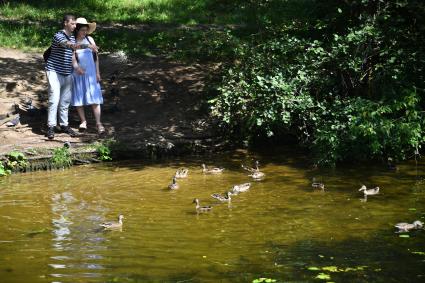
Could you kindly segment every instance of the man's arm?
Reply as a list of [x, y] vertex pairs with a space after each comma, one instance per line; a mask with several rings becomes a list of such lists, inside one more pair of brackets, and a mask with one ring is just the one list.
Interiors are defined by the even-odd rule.
[[79, 49], [83, 49], [90, 48], [92, 51], [97, 52], [98, 52], [98, 50], [97, 46], [90, 44], [76, 44], [66, 40], [59, 42], [59, 45], [65, 48], [74, 50]]

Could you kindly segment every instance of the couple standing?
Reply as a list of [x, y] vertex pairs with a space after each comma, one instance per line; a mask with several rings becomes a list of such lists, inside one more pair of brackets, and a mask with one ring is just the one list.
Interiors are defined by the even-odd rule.
[[49, 87], [47, 134], [48, 139], [53, 139], [54, 137], [58, 114], [61, 131], [73, 137], [78, 135], [68, 126], [68, 115], [69, 105], [76, 106], [81, 122], [79, 129], [82, 131], [87, 129], [87, 124], [84, 112], [84, 105], [91, 105], [95, 116], [98, 133], [102, 135], [105, 131], [100, 119], [101, 113], [100, 104], [104, 103], [100, 87], [100, 78], [98, 54], [98, 49], [92, 37], [88, 36], [96, 29], [96, 23], [88, 23], [86, 19], [82, 18], [75, 19], [75, 16], [68, 14], [63, 17], [63, 29], [55, 34], [52, 41], [50, 54], [46, 61], [46, 71]]

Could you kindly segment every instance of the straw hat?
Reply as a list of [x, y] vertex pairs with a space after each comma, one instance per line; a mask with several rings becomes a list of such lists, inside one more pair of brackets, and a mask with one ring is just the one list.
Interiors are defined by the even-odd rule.
[[95, 22], [91, 23], [88, 23], [86, 19], [84, 18], [77, 18], [76, 20], [76, 24], [88, 25], [88, 29], [87, 34], [90, 34], [94, 32], [96, 28], [96, 24]]

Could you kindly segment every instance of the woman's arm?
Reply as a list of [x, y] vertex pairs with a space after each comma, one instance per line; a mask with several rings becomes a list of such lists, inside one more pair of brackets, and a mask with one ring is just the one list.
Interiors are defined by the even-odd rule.
[[73, 52], [72, 59], [72, 63], [74, 70], [78, 73], [76, 74], [83, 75], [85, 71], [80, 67], [77, 61], [76, 55], [77, 56], [76, 52]]
[[[97, 52], [95, 52], [97, 57], [97, 59], [95, 63], [96, 67], [96, 77], [98, 82], [102, 81], [101, 80], [99, 65], [99, 57]], [[95, 46], [96, 46], [96, 44], [94, 40], [91, 36], [88, 36], [89, 39], [91, 43]]]

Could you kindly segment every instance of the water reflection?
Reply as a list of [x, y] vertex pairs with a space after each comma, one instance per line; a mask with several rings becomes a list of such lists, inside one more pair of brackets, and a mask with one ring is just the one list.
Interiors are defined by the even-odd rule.
[[[105, 209], [95, 203], [92, 207], [88, 200], [84, 199], [85, 194], [80, 194], [74, 197], [73, 192], [67, 191], [52, 194], [51, 203], [53, 233], [52, 244], [53, 250], [60, 254], [49, 257], [52, 261], [48, 265], [55, 270], [50, 276], [57, 278], [72, 278], [72, 282], [79, 278], [94, 278], [101, 277], [102, 273], [93, 272], [93, 270], [101, 270], [105, 269], [101, 261], [104, 257], [99, 254], [95, 254], [92, 252], [106, 250], [102, 244], [105, 240], [101, 233], [98, 233], [91, 223], [95, 223], [102, 218], [101, 214]], [[73, 256], [63, 255], [64, 252]], [[84, 270], [91, 272], [80, 272]], [[57, 272], [62, 269], [62, 273]]]

